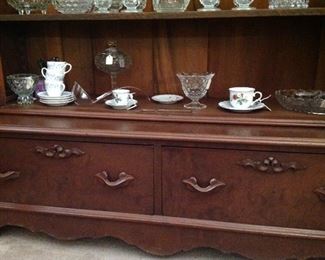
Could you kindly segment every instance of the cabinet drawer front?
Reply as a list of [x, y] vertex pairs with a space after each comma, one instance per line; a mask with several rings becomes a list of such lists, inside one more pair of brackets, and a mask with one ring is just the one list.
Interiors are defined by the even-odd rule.
[[163, 211], [165, 215], [243, 223], [318, 229], [325, 230], [325, 204], [324, 200], [325, 172], [325, 154], [309, 154], [277, 152], [228, 150], [166, 147], [163, 151]]
[[1, 154], [0, 169], [0, 201], [31, 204], [78, 208], [94, 209], [149, 214], [153, 214], [153, 148], [149, 146], [116, 144], [88, 143], [15, 139], [0, 139]]

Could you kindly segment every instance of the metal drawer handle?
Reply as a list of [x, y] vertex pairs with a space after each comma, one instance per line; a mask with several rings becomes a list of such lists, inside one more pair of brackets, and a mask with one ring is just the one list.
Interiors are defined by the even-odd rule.
[[120, 173], [118, 179], [114, 181], [109, 180], [109, 174], [105, 171], [99, 173], [98, 174], [97, 172], [96, 177], [100, 179], [108, 186], [114, 188], [118, 188], [124, 186], [126, 186], [129, 182], [133, 180], [134, 178], [133, 176], [126, 174], [128, 173], [122, 172]]
[[209, 183], [211, 184], [206, 187], [202, 187], [198, 185], [197, 180], [195, 177], [191, 177], [187, 179], [185, 179], [181, 182], [185, 183], [187, 188], [192, 191], [197, 191], [203, 193], [211, 192], [213, 190], [219, 187], [227, 186], [226, 185], [226, 184], [222, 182], [215, 179], [216, 178], [211, 179]]
[[282, 163], [277, 159], [274, 157], [268, 157], [263, 160], [262, 161], [249, 159], [242, 160], [239, 164], [245, 167], [251, 167], [254, 169], [258, 170], [258, 171], [270, 174], [275, 174], [284, 172], [290, 169], [294, 171], [301, 170], [307, 168], [304, 166], [302, 166], [295, 162]]
[[58, 158], [62, 159], [69, 158], [72, 156], [80, 156], [85, 154], [86, 153], [77, 148], [64, 148], [63, 146], [59, 145], [53, 145], [53, 146], [48, 148], [39, 146], [35, 147], [35, 151], [49, 158]]
[[16, 179], [20, 176], [20, 172], [14, 171], [8, 171], [4, 173], [0, 173], [0, 181], [6, 181], [12, 179]]
[[314, 191], [318, 196], [321, 201], [325, 202], [325, 185], [324, 187], [320, 187], [314, 190]]

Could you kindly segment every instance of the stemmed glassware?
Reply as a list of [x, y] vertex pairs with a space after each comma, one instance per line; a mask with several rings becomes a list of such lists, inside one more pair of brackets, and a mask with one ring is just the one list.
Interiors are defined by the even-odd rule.
[[146, 0], [122, 0], [123, 6], [127, 7], [125, 8], [127, 9], [122, 10], [122, 12], [143, 12], [143, 10], [146, 6]]
[[255, 7], [250, 7], [250, 6], [253, 2], [255, 0], [233, 0], [233, 2], [236, 7], [232, 8], [234, 10], [248, 10], [255, 9]]
[[207, 107], [206, 105], [199, 102], [199, 100], [205, 96], [210, 86], [214, 73], [210, 73], [206, 72], [208, 73], [177, 73], [177, 77], [178, 77], [181, 83], [182, 89], [184, 93], [192, 102], [189, 103], [184, 105], [185, 108], [192, 109], [203, 109]]
[[219, 6], [220, 2], [220, 0], [200, 0], [200, 2], [203, 6], [204, 7], [196, 10], [199, 11], [216, 11], [221, 9], [217, 8]]
[[109, 8], [110, 8], [112, 4], [112, 0], [94, 0], [94, 5], [95, 9], [94, 12], [97, 13], [107, 13], [109, 12]]

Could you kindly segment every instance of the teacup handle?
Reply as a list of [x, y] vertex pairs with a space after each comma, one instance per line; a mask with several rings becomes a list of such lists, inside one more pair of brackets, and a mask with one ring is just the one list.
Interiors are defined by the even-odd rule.
[[257, 95], [259, 95], [259, 97], [253, 101], [254, 104], [261, 101], [263, 94], [259, 91], [255, 91], [254, 93], [254, 97]]
[[72, 67], [73, 66], [69, 63], [66, 63], [66, 69], [65, 74], [69, 73], [71, 71]]
[[[47, 69], [48, 68], [44, 67], [41, 69], [41, 73], [44, 78], [46, 78], [46, 73]], [[45, 71], [45, 72], [44, 73], [44, 71]]]
[[60, 84], [60, 90], [62, 93], [65, 89], [65, 85], [62, 81]]

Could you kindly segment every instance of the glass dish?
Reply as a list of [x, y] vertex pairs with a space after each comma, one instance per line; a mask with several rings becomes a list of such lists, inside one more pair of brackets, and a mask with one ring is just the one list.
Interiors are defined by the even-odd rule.
[[185, 11], [189, 4], [190, 0], [153, 0], [153, 7], [156, 12], [181, 12]]
[[125, 9], [120, 12], [143, 12], [143, 10], [146, 6], [146, 0], [122, 0], [122, 2], [123, 6], [127, 9]]
[[192, 102], [188, 104], [185, 104], [184, 107], [190, 109], [202, 109], [206, 108], [206, 105], [199, 102], [199, 100], [205, 96], [210, 86], [214, 73], [177, 73], [177, 77], [179, 78], [184, 93]]
[[8, 75], [6, 78], [8, 84], [11, 90], [18, 96], [17, 101], [18, 104], [23, 105], [33, 104], [33, 99], [32, 95], [35, 89], [37, 84], [41, 77], [39, 75], [33, 74], [11, 74], [13, 75]]
[[288, 110], [292, 111], [308, 113], [313, 114], [320, 114], [325, 115], [325, 92], [320, 90], [313, 90], [290, 89], [286, 90], [277, 90], [275, 93], [275, 97], [282, 107]]
[[255, 7], [250, 7], [250, 6], [253, 2], [255, 0], [233, 0], [233, 2], [236, 7], [232, 8], [234, 10], [248, 10], [255, 9]]
[[94, 0], [94, 9], [95, 7], [94, 12], [97, 13], [107, 13], [109, 12], [109, 8], [110, 8], [112, 4], [112, 0]]
[[269, 7], [270, 9], [285, 8], [308, 8], [309, 2], [309, 0], [269, 0]]
[[42, 14], [46, 14], [47, 13], [47, 9], [50, 2], [50, 0], [7, 0], [7, 3], [15, 9], [17, 10], [20, 15], [24, 15], [24, 14], [28, 15], [33, 11], [41, 11]]
[[52, 3], [55, 9], [59, 12], [65, 14], [77, 14], [89, 12], [92, 9], [94, 0], [52, 0]]
[[220, 2], [220, 0], [200, 0], [200, 2], [203, 6], [204, 7], [196, 10], [199, 11], [216, 11], [221, 9], [217, 8], [219, 6]]

